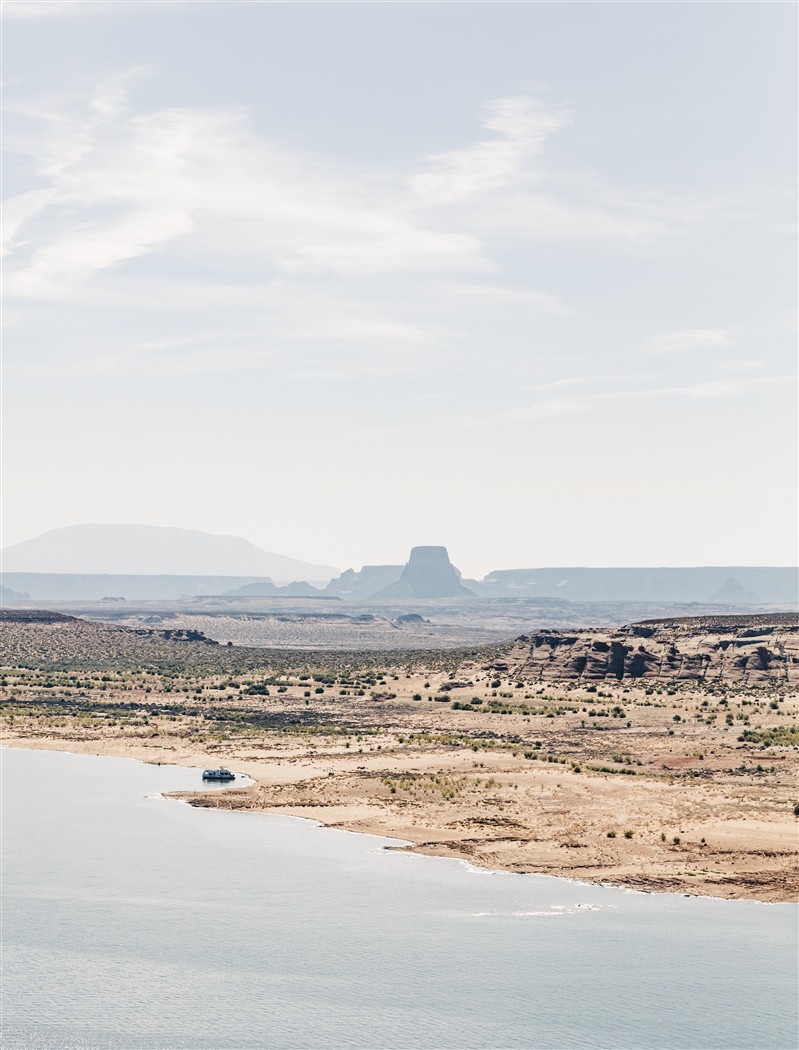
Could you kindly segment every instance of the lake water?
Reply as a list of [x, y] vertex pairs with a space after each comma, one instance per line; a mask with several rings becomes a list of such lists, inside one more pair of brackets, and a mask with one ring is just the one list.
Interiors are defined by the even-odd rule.
[[201, 787], [199, 771], [124, 760], [7, 749], [2, 751], [4, 799], [4, 1038], [9, 1050], [212, 1048], [682, 1048], [792, 1050], [797, 1046], [797, 912], [796, 907], [634, 893], [543, 877], [474, 872], [461, 862], [386, 852], [388, 840], [331, 830], [288, 817], [197, 809], [158, 797], [159, 792]]

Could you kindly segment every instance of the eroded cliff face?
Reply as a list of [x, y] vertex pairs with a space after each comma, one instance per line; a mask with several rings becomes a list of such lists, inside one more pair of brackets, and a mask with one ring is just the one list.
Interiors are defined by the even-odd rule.
[[569, 631], [547, 630], [519, 638], [508, 651], [506, 659], [493, 666], [531, 679], [594, 682], [633, 679], [668, 680], [755, 686], [780, 685], [799, 686], [799, 617], [775, 614], [761, 617], [690, 618], [668, 621], [653, 621], [630, 625], [607, 633], [588, 630]]

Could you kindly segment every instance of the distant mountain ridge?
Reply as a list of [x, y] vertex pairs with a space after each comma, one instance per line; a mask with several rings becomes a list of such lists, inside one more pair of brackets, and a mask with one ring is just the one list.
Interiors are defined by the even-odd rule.
[[716, 601], [722, 604], [795, 603], [799, 600], [799, 570], [795, 567], [711, 566], [707, 567], [654, 567], [626, 568], [560, 567], [492, 571], [481, 581], [464, 581], [475, 593], [488, 597], [555, 597], [571, 601]]
[[[784, 604], [792, 608], [799, 603], [799, 569], [792, 567], [757, 567], [753, 566], [617, 568], [568, 567], [493, 571], [480, 580], [464, 579], [450, 561], [445, 547], [414, 548], [408, 565], [365, 566], [358, 572], [350, 568], [328, 583], [324, 593], [337, 595], [346, 600], [377, 602], [396, 599], [461, 597], [506, 599], [513, 598], [568, 602], [597, 602], [620, 601], [717, 603], [723, 605]], [[414, 552], [424, 552], [421, 559]]]
[[12, 608], [21, 601], [97, 601], [114, 599], [137, 600], [179, 600], [201, 595], [221, 595], [246, 586], [266, 584], [273, 592], [278, 590], [269, 580], [261, 577], [176, 575], [172, 574], [135, 574], [23, 573], [7, 572], [2, 575], [6, 585], [0, 594], [0, 601], [5, 608]]
[[799, 601], [799, 568], [744, 566], [608, 568], [566, 567], [495, 570], [481, 580], [463, 579], [443, 546], [415, 546], [406, 565], [369, 565], [343, 572], [264, 551], [242, 538], [155, 526], [83, 525], [56, 530], [3, 550], [3, 605], [25, 600], [96, 600], [107, 597], [169, 599], [200, 595], [225, 595], [238, 598], [277, 597], [338, 598], [345, 601], [385, 602], [448, 599], [528, 599], [563, 602], [609, 602], [692, 603], [741, 606], [776, 605], [794, 609]]
[[45, 573], [130, 576], [135, 575], [211, 576], [268, 578], [285, 583], [300, 580], [323, 583], [340, 574], [338, 569], [264, 551], [242, 537], [215, 535], [197, 530], [145, 525], [79, 524], [49, 531], [36, 538], [9, 546], [2, 551], [3, 573]]

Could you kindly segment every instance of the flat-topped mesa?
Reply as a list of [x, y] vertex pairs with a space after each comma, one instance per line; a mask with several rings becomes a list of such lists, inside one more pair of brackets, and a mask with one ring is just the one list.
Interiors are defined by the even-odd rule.
[[419, 546], [412, 548], [409, 560], [403, 569], [399, 580], [378, 592], [373, 598], [377, 599], [428, 598], [432, 599], [469, 596], [474, 593], [462, 584], [460, 574], [450, 561], [446, 547], [441, 546]]

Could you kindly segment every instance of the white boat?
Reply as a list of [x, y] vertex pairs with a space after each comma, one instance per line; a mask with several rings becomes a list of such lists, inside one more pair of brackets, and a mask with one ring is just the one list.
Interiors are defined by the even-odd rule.
[[216, 769], [207, 769], [203, 771], [202, 777], [204, 780], [227, 781], [235, 779], [235, 774], [223, 767]]

